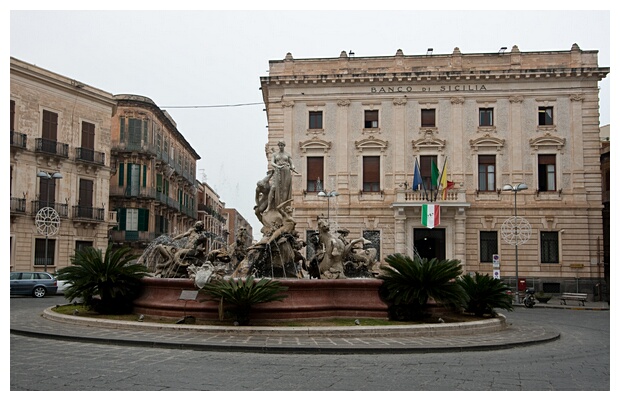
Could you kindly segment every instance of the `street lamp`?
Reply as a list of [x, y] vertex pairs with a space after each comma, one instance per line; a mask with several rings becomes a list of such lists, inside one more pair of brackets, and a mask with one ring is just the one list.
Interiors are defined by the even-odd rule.
[[519, 288], [518, 259], [518, 246], [517, 233], [518, 229], [517, 214], [517, 192], [528, 189], [528, 186], [524, 183], [520, 183], [514, 186], [510, 184], [506, 184], [502, 187], [502, 191], [510, 191], [514, 192], [514, 213], [515, 221], [514, 226], [515, 234], [514, 232], [515, 240], [515, 263], [516, 285], [516, 296], [517, 302], [520, 302], [519, 292]]
[[328, 211], [327, 218], [329, 222], [330, 204], [330, 198], [334, 197], [339, 196], [339, 193], [334, 190], [328, 192], [322, 191], [320, 191], [317, 195], [317, 196], [322, 197], [326, 197], [328, 200]]
[[[41, 171], [37, 173], [37, 177], [47, 180], [51, 180], [62, 179], [63, 177], [59, 172], [53, 173], [51, 176], [48, 172]], [[45, 229], [45, 252], [44, 267], [44, 271], [47, 272], [48, 254], [48, 229]], [[49, 198], [49, 193], [50, 185], [48, 181], [46, 192], [46, 207], [50, 207]], [[51, 208], [56, 213], [55, 209], [52, 204]]]

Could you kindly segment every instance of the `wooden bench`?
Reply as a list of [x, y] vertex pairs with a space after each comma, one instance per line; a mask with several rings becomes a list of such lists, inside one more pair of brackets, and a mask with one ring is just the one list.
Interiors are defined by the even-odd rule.
[[584, 306], [587, 299], [587, 294], [583, 293], [564, 293], [558, 298], [560, 299], [562, 304], [566, 305], [566, 301], [569, 300], [574, 300], [580, 302], [581, 305]]

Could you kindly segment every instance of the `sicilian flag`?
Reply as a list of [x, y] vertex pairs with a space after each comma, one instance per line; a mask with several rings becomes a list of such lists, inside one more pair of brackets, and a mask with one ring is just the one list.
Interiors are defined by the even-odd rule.
[[415, 165], [413, 181], [412, 188], [413, 191], [417, 191], [419, 188], [419, 186], [423, 184], [423, 183], [419, 166], [418, 161], [419, 160], [415, 159]]
[[432, 229], [440, 224], [440, 205], [436, 204], [423, 204], [422, 207], [421, 220], [421, 224], [424, 226]]

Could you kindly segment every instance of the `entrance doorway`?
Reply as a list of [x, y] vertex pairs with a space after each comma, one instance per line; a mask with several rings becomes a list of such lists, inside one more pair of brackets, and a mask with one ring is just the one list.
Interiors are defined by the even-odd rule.
[[414, 228], [414, 247], [420, 257], [429, 259], [436, 258], [439, 260], [445, 260], [445, 229], [439, 228], [427, 229], [429, 228]]

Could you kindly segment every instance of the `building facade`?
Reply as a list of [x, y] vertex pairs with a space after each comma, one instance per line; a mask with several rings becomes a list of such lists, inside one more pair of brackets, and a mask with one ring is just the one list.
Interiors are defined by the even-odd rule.
[[[329, 216], [332, 227], [348, 229], [352, 239], [363, 235], [377, 245], [381, 259], [392, 253], [460, 260], [465, 271], [495, 274], [516, 287], [516, 276], [527, 281], [522, 284], [549, 292], [590, 291], [600, 275], [597, 263], [597, 239], [603, 236], [600, 161], [598, 82], [606, 77], [610, 68], [598, 66], [597, 51], [583, 51], [576, 44], [566, 51], [521, 52], [517, 46], [494, 53], [464, 54], [457, 48], [449, 55], [406, 55], [400, 50], [392, 57], [350, 57], [344, 52], [336, 58], [294, 59], [290, 53], [282, 60], [270, 60], [269, 76], [261, 77], [261, 88], [268, 118], [267, 161], [279, 141], [284, 141], [299, 173], [293, 177], [293, 202], [298, 230], [303, 236], [317, 229], [317, 215]], [[439, 205], [440, 221], [433, 229], [422, 223], [422, 211], [428, 204]], [[515, 185], [525, 183], [528, 189], [518, 191], [502, 190], [506, 184]], [[421, 172], [413, 187], [415, 170]]]
[[111, 118], [116, 104], [112, 94], [14, 58], [10, 59], [10, 271], [53, 271], [71, 264], [70, 259], [78, 248], [90, 246], [106, 250], [109, 228], [116, 223], [115, 213], [109, 202]]
[[246, 248], [251, 246], [253, 241], [253, 229], [249, 222], [234, 208], [223, 208], [222, 213], [226, 216], [227, 226], [226, 232], [228, 232], [227, 241], [227, 245], [240, 244]]
[[221, 201], [219, 196], [207, 183], [203, 182], [198, 184], [198, 197], [197, 201], [198, 209], [198, 220], [203, 221], [205, 230], [207, 234], [207, 253], [217, 249], [226, 248], [228, 244], [228, 223], [227, 219], [228, 213], [224, 213], [225, 203]]
[[114, 100], [118, 103], [111, 121], [111, 142], [112, 168], [109, 191], [111, 209], [117, 212], [118, 224], [111, 232], [111, 240], [115, 246], [132, 245], [138, 254], [156, 238], [163, 234], [173, 236], [187, 231], [197, 221], [197, 207], [196, 162], [201, 158], [178, 130], [173, 119], [165, 110], [161, 110], [150, 98], [137, 95], [115, 95]]

